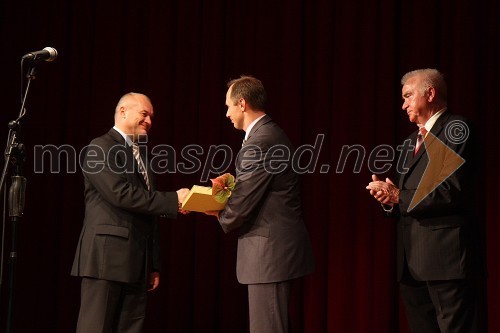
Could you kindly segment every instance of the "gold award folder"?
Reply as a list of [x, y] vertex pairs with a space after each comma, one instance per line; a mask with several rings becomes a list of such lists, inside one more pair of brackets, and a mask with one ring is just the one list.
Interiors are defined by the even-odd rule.
[[210, 211], [218, 211], [224, 209], [226, 203], [221, 203], [215, 200], [214, 196], [212, 194], [212, 188], [203, 186], [194, 185], [190, 191], [190, 192], [184, 201], [181, 208], [184, 210], [189, 211], [203, 212]]

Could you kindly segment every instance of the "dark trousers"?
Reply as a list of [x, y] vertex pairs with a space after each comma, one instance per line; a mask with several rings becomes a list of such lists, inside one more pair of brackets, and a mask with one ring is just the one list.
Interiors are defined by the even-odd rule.
[[81, 303], [77, 327], [77, 333], [138, 333], [142, 332], [145, 315], [146, 303], [146, 287], [144, 283], [138, 285], [88, 278], [83, 278], [81, 288]]
[[445, 280], [441, 281], [416, 281], [407, 270], [400, 282], [400, 294], [404, 304], [407, 318], [411, 333], [486, 333], [486, 329], [482, 311], [486, 311], [485, 307], [481, 306], [484, 300], [482, 296], [482, 288], [480, 288], [480, 280], [470, 279]]
[[260, 284], [254, 284], [248, 285], [249, 309], [250, 333], [288, 333], [288, 302], [289, 300], [291, 281], [283, 281], [283, 282]]

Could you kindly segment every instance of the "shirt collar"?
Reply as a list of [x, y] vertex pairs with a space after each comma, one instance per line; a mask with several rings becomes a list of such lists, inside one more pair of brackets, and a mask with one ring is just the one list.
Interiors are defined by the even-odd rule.
[[127, 134], [126, 134], [116, 126], [114, 126], [113, 129], [115, 129], [125, 140], [128, 146], [132, 146], [133, 144], [133, 142]]
[[245, 132], [246, 132], [245, 135], [245, 139], [246, 141], [248, 137], [251, 130], [258, 121], [266, 115], [267, 114], [263, 114], [263, 115], [259, 117], [250, 123], [250, 124], [247, 128]]
[[447, 108], [445, 107], [437, 112], [432, 116], [431, 116], [425, 124], [424, 126], [427, 132], [430, 132], [433, 126], [437, 120], [441, 115], [441, 114], [445, 112]]

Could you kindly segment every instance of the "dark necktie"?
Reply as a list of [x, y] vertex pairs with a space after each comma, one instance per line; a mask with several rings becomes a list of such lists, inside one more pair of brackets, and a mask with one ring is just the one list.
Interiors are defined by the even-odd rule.
[[133, 154], [137, 162], [139, 171], [142, 175], [146, 183], [148, 190], [150, 190], [150, 185], [149, 180], [146, 169], [141, 158], [139, 153], [139, 149], [138, 145], [134, 143], [133, 146]]

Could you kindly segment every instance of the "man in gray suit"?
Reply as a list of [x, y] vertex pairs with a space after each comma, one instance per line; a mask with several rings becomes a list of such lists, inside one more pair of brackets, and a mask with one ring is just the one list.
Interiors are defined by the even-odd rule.
[[[220, 212], [207, 212], [218, 217], [220, 225], [226, 233], [239, 228], [237, 260], [237, 277], [239, 282], [248, 286], [250, 333], [288, 333], [288, 301], [292, 279], [301, 277], [312, 272], [314, 268], [313, 257], [309, 237], [303, 221], [298, 175], [294, 171], [291, 164], [292, 145], [283, 130], [277, 126], [265, 112], [266, 93], [261, 81], [248, 75], [229, 82], [226, 96], [227, 116], [232, 122], [235, 128], [246, 132], [244, 143], [236, 161], [236, 186], [230, 197], [224, 210]], [[274, 157], [283, 153], [289, 157], [287, 161], [281, 161]]]
[[78, 244], [71, 274], [82, 277], [81, 294], [81, 304], [77, 327], [79, 333], [123, 332], [136, 333], [142, 332], [146, 305], [146, 291], [155, 289], [159, 283], [159, 241], [156, 217], [163, 215], [170, 218], [175, 218], [181, 203], [190, 190], [182, 189], [175, 192], [161, 192], [156, 190], [155, 178], [144, 155], [140, 153], [137, 145], [147, 134], [152, 124], [153, 107], [148, 97], [137, 93], [128, 93], [121, 98], [115, 109], [115, 126], [107, 133], [93, 140], [87, 148], [82, 166], [85, 183], [85, 219]]
[[407, 139], [415, 148], [406, 152], [394, 183], [389, 179], [381, 181], [374, 175], [367, 189], [380, 202], [388, 215], [398, 217], [397, 232], [397, 269], [401, 296], [404, 303], [411, 333], [475, 333], [486, 332], [481, 312], [487, 312], [482, 307], [482, 287], [485, 271], [483, 265], [481, 227], [481, 215], [477, 208], [475, 185], [478, 173], [478, 151], [480, 147], [476, 141], [474, 132], [465, 118], [450, 113], [447, 108], [446, 84], [441, 73], [434, 69], [422, 69], [407, 73], [401, 80], [402, 85], [403, 111], [420, 128]]

